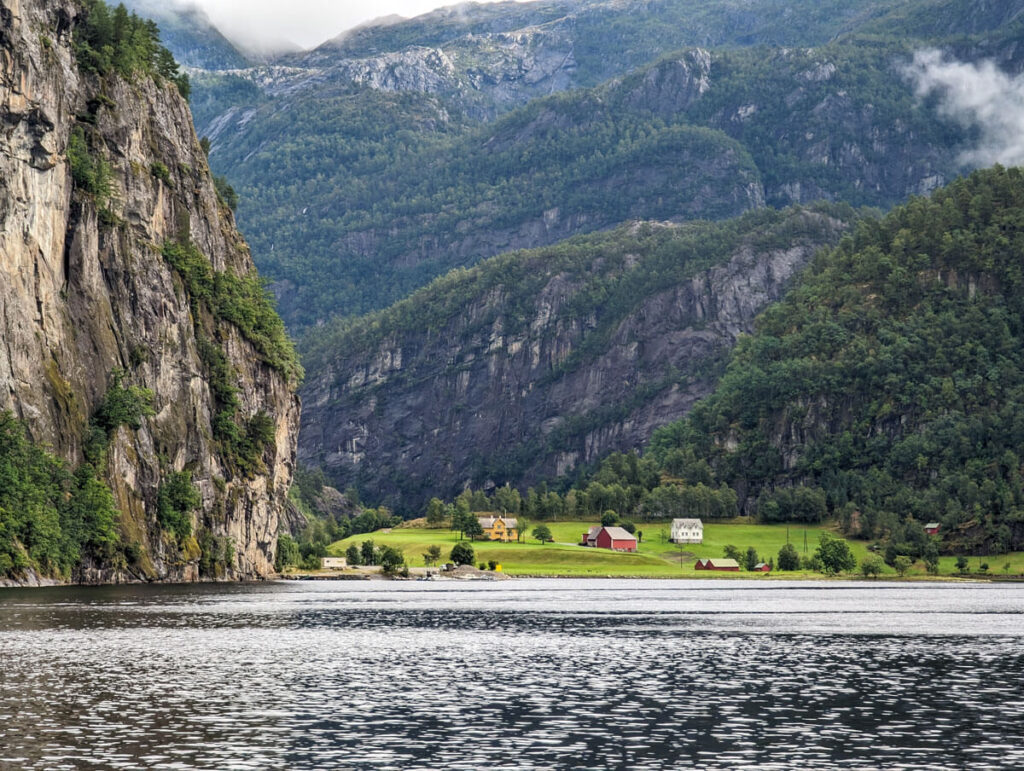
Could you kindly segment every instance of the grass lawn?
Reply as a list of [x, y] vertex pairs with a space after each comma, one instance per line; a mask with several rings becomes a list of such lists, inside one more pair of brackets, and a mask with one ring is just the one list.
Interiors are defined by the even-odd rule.
[[[637, 527], [644, 534], [637, 553], [631, 554], [578, 546], [581, 536], [593, 523], [575, 521], [547, 522], [556, 543], [541, 544], [531, 537], [526, 543], [472, 542], [477, 562], [499, 561], [504, 572], [512, 575], [649, 577], [820, 578], [821, 574], [806, 571], [784, 572], [776, 571], [771, 574], [694, 572], [696, 558], [723, 556], [725, 545], [734, 545], [745, 553], [748, 546], [754, 546], [765, 560], [775, 557], [788, 538], [803, 555], [805, 530], [808, 554], [813, 554], [821, 532], [831, 531], [831, 527], [776, 524], [755, 524], [744, 521], [704, 524], [704, 543], [678, 545], [667, 542], [669, 522], [645, 522]], [[331, 545], [328, 552], [342, 557], [349, 545], [372, 539], [377, 545], [389, 545], [400, 549], [411, 566], [424, 566], [424, 554], [432, 544], [441, 547], [443, 561], [447, 560], [452, 547], [458, 542], [457, 533], [448, 530], [398, 527], [390, 531], [356, 535]], [[1013, 554], [970, 558], [969, 572], [976, 575], [981, 562], [989, 563], [989, 575], [1004, 576], [1004, 564], [1010, 563], [1009, 575], [1024, 575], [1024, 551]], [[866, 542], [849, 540], [858, 565], [869, 553]], [[957, 575], [954, 557], [942, 557], [939, 575], [948, 576]], [[909, 571], [908, 576], [927, 576], [923, 564], [918, 561]], [[886, 566], [882, 575], [893, 578], [896, 571]]]
[[[500, 563], [504, 572], [513, 575], [587, 576], [671, 576], [680, 574], [679, 565], [673, 565], [654, 553], [627, 554], [558, 543], [541, 544], [532, 538], [528, 543], [502, 543], [479, 540], [471, 543], [478, 563], [493, 560]], [[423, 555], [431, 545], [440, 546], [442, 553], [442, 562], [447, 560], [452, 547], [458, 542], [458, 534], [448, 530], [414, 529], [397, 528], [388, 533], [381, 531], [353, 536], [333, 544], [328, 548], [331, 554], [342, 556], [350, 544], [359, 544], [368, 539], [379, 545], [389, 545], [402, 550], [411, 566], [425, 565]], [[549, 523], [557, 540], [561, 538], [551, 525], [565, 525], [569, 523]], [[580, 523], [571, 523], [574, 532]]]

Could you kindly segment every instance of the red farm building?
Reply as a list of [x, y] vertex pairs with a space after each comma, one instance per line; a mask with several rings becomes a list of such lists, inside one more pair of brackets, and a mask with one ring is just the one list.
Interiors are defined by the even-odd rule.
[[940, 523], [936, 522], [929, 522], [924, 526], [924, 530], [926, 534], [931, 535], [938, 535], [940, 528]]
[[627, 552], [637, 552], [637, 539], [622, 527], [612, 527], [594, 526], [588, 532], [583, 534], [581, 545]]
[[735, 559], [722, 558], [706, 559], [698, 559], [695, 565], [695, 570], [712, 570], [738, 572], [741, 568]]

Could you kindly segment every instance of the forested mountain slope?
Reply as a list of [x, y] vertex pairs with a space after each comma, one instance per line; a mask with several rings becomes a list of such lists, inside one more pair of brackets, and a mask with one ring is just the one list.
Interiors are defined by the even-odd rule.
[[760, 309], [780, 296], [790, 277], [804, 265], [819, 246], [834, 243], [854, 215], [848, 206], [779, 211], [762, 210], [728, 222], [681, 225], [635, 223], [606, 234], [578, 237], [553, 247], [496, 257], [470, 269], [452, 272], [385, 311], [335, 327], [311, 340], [304, 357], [313, 375], [304, 388], [304, 426], [300, 443], [303, 461], [323, 467], [340, 488], [354, 483], [369, 499], [412, 513], [432, 495], [452, 496], [466, 484], [526, 484], [568, 473], [613, 451], [641, 446], [655, 428], [681, 416], [713, 387], [721, 360]]
[[279, 523], [292, 473], [299, 414], [297, 359], [226, 206], [219, 201], [183, 97], [188, 85], [150, 24], [96, 0], [0, 0], [0, 184], [0, 518], [0, 581], [75, 580], [83, 582], [267, 577], [272, 571]]
[[466, 131], [452, 126], [435, 97], [367, 92], [337, 99], [347, 118], [344, 138], [332, 129], [321, 98], [282, 113], [268, 101], [232, 140], [215, 146], [215, 161], [230, 173], [242, 197], [240, 212], [268, 274], [276, 279], [283, 314], [297, 328], [333, 315], [364, 311], [396, 299], [446, 271], [507, 250], [549, 244], [576, 233], [602, 229], [629, 219], [681, 220], [730, 217], [765, 203], [782, 204], [828, 198], [884, 206], [939, 185], [954, 174], [965, 130], [918, 99], [898, 67], [911, 53], [900, 45], [875, 43], [800, 51], [684, 52], [607, 86], [536, 100], [493, 123]]
[[[744, 205], [804, 203], [821, 197], [887, 206], [953, 178], [968, 130], [918, 100], [902, 67], [918, 46], [947, 40], [971, 60], [993, 55], [1014, 67], [1020, 0], [978, 4], [940, 0], [842, 4], [842, 8], [805, 3], [672, 2], [649, 3], [507, 3], [436, 12], [413, 20], [364, 28], [311, 52], [261, 67], [198, 77], [194, 107], [213, 144], [212, 163], [241, 193], [239, 217], [262, 268], [273, 278], [284, 316], [296, 331], [327, 318], [378, 309], [450, 269], [511, 249], [538, 246], [633, 218], [674, 219], [736, 215]], [[752, 172], [761, 189], [743, 197], [732, 180], [737, 173], [750, 182]], [[624, 215], [606, 193], [618, 186], [633, 207]], [[665, 175], [651, 174], [649, 168], [673, 169], [681, 189], [666, 191]], [[583, 85], [593, 90], [546, 100], [537, 98]], [[698, 45], [653, 66], [643, 64], [668, 52]], [[525, 133], [508, 133], [539, 116], [546, 121]], [[933, 24], [935, 13], [959, 25], [953, 32]], [[699, 174], [712, 178], [699, 191], [691, 181]], [[490, 121], [510, 109], [507, 123]], [[624, 79], [598, 87], [608, 76]]]
[[820, 255], [785, 299], [758, 317], [755, 334], [740, 341], [727, 371], [714, 393], [696, 406], [688, 419], [657, 431], [648, 454], [664, 472], [683, 478], [696, 459], [710, 460], [714, 483], [727, 483], [738, 492], [741, 510], [766, 520], [815, 519], [835, 513], [851, 534], [902, 541], [919, 535], [922, 521], [941, 521], [944, 545], [951, 550], [1001, 551], [1024, 548], [1024, 469], [1020, 455], [1024, 440], [1024, 170], [996, 167], [957, 181], [931, 197], [915, 199], [879, 221], [864, 222], [834, 250]]

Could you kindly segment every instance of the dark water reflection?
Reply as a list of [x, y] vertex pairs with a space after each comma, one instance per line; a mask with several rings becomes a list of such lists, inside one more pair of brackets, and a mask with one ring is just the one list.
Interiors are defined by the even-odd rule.
[[486, 583], [287, 583], [251, 586], [157, 587], [0, 591], [0, 768], [406, 769], [699, 768], [819, 769], [823, 768], [1024, 769], [1024, 585], [778, 584], [593, 580]]

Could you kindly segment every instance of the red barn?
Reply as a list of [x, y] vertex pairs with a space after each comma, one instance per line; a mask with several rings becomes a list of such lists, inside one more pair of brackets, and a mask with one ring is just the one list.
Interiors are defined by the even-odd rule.
[[925, 533], [931, 535], [938, 535], [940, 527], [940, 523], [936, 522], [928, 522], [924, 527]]
[[768, 563], [759, 563], [753, 568], [754, 572], [770, 572], [772, 568]]
[[637, 548], [637, 542], [635, 537], [623, 528], [619, 527], [602, 527], [597, 533], [594, 539], [594, 545], [599, 548], [605, 548], [618, 551], [631, 552], [636, 552]]
[[706, 559], [698, 559], [695, 565], [695, 570], [712, 570], [736, 572], [740, 570], [739, 564], [736, 560], [727, 558], [719, 558], [713, 559], [710, 558]]

